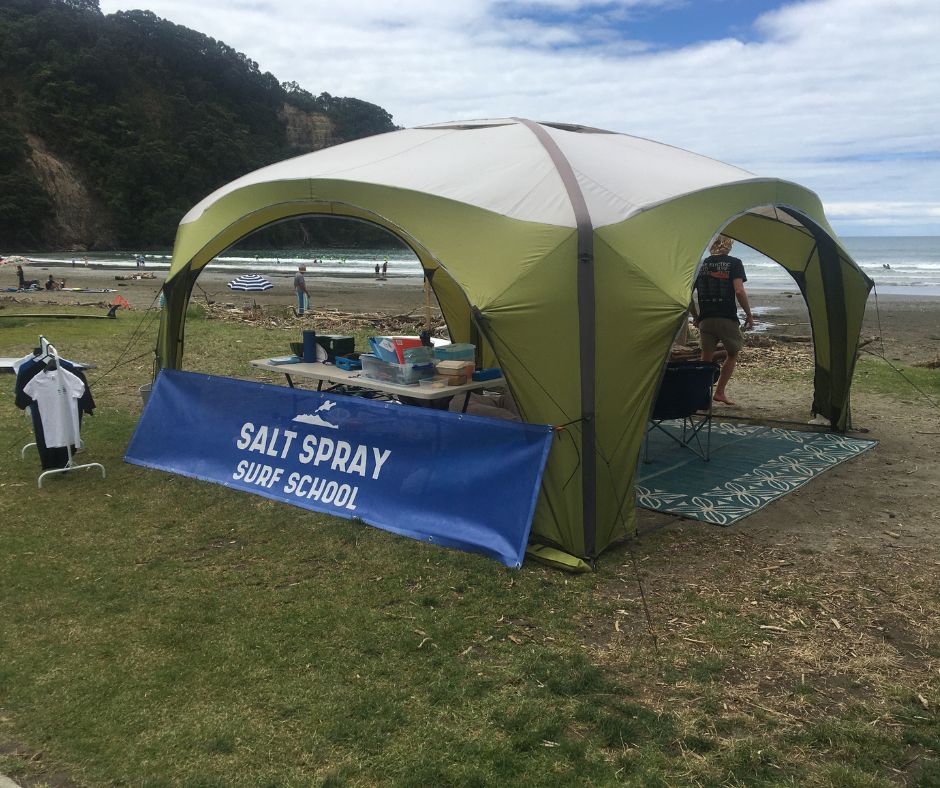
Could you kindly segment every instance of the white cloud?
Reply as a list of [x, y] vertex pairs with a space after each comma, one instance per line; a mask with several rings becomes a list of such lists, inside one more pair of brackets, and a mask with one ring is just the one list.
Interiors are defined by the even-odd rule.
[[[400, 125], [410, 126], [456, 119], [513, 115], [583, 123], [661, 140], [767, 175], [794, 180], [813, 189], [828, 203], [936, 204], [940, 199], [940, 41], [940, 5], [933, 0], [811, 0], [789, 4], [758, 19], [756, 41], [720, 40], [673, 50], [652, 49], [637, 41], [604, 40], [598, 4], [579, 0], [548, 0], [523, 6], [486, 0], [404, 0], [350, 0], [341, 4], [304, 0], [292, 3], [159, 0], [137, 0], [136, 5], [232, 45], [283, 81], [294, 80], [312, 92], [354, 96], [384, 106]], [[583, 13], [584, 25], [539, 24], [537, 14], [507, 16], [505, 11], [540, 6]], [[603, 10], [628, 16], [639, 5], [656, 6], [656, 0], [625, 1]], [[101, 0], [104, 12], [130, 7], [125, 0]], [[928, 212], [923, 231], [940, 234], [940, 221]]]
[[846, 203], [827, 203], [825, 207], [830, 222], [844, 222], [858, 230], [883, 228], [887, 231], [898, 234], [917, 233], [908, 228], [924, 225], [940, 225], [940, 203], [892, 202], [848, 202]]

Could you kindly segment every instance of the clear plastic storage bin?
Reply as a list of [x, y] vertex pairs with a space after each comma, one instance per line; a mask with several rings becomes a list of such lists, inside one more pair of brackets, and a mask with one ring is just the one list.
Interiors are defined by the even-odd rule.
[[405, 363], [401, 364], [384, 361], [371, 354], [363, 354], [359, 357], [362, 364], [362, 376], [389, 383], [404, 385], [417, 385], [420, 380], [433, 378], [435, 374], [434, 365], [430, 363], [420, 364]]

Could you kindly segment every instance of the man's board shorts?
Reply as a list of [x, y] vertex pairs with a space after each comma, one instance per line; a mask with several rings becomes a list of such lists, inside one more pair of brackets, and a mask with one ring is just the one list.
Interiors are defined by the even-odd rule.
[[718, 317], [702, 318], [699, 323], [700, 339], [703, 351], [711, 353], [716, 351], [719, 339], [729, 354], [738, 354], [744, 346], [744, 338], [737, 320]]

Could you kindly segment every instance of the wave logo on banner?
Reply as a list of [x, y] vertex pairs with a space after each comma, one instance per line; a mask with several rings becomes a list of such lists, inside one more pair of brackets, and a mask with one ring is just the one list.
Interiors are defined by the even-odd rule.
[[510, 566], [521, 566], [552, 433], [550, 427], [497, 420], [334, 394], [164, 369], [157, 379], [124, 459], [128, 462], [222, 484], [302, 507], [362, 521], [398, 534], [492, 556]]

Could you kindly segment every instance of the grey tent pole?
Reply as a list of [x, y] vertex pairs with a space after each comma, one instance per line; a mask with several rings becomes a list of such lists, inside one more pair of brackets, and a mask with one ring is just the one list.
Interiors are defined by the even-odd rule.
[[513, 118], [533, 132], [550, 157], [564, 185], [575, 215], [578, 238], [577, 290], [578, 296], [582, 455], [582, 493], [584, 544], [585, 556], [592, 559], [596, 556], [596, 435], [595, 431], [596, 321], [593, 237], [593, 226], [584, 196], [570, 163], [549, 133], [539, 124], [525, 118]]

